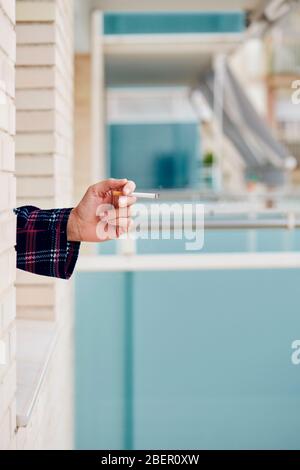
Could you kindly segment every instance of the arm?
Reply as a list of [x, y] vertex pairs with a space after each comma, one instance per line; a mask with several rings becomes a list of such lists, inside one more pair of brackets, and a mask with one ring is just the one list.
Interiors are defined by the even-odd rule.
[[17, 255], [17, 268], [33, 273], [41, 275], [65, 279], [69, 279], [73, 272], [78, 257], [80, 245], [80, 241], [68, 241], [67, 234], [67, 227], [70, 214], [72, 209], [41, 210], [35, 207], [29, 206], [25, 206], [15, 210], [17, 217], [17, 243], [16, 247]]
[[[129, 230], [131, 222], [129, 207], [136, 201], [131, 195], [135, 188], [135, 184], [126, 180], [117, 180], [111, 179], [97, 184], [90, 187], [77, 207], [68, 209], [62, 209], [42, 210], [36, 207], [28, 206], [22, 207], [15, 210], [17, 217], [17, 268], [36, 274], [65, 279], [69, 279], [74, 271], [80, 248], [80, 242], [102, 242], [116, 238]], [[124, 196], [116, 199], [113, 195], [113, 190], [121, 190]]]

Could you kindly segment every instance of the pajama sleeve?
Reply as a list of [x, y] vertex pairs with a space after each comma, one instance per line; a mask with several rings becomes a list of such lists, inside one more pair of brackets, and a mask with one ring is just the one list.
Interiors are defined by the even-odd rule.
[[74, 270], [78, 257], [80, 246], [80, 242], [71, 242], [67, 240], [67, 225], [70, 213], [72, 209], [64, 209], [42, 210], [38, 208], [30, 206], [26, 206], [15, 209], [17, 217], [17, 243], [16, 247], [17, 257], [17, 268], [35, 274], [52, 277], [66, 279], [70, 278]]

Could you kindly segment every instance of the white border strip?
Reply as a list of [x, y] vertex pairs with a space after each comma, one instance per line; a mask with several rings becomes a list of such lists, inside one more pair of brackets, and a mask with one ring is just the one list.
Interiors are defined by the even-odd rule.
[[77, 269], [80, 272], [115, 272], [138, 271], [166, 271], [211, 270], [266, 269], [300, 269], [300, 253], [290, 252], [280, 253], [230, 253], [226, 254], [168, 255], [141, 255], [125, 256], [111, 255], [89, 256], [83, 256], [78, 260]]

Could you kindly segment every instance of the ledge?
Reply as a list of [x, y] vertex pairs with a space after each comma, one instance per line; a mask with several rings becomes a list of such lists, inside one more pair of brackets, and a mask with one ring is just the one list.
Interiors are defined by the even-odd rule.
[[28, 424], [42, 385], [56, 341], [57, 335], [57, 330], [54, 322], [44, 321], [22, 320], [17, 320], [17, 393], [16, 397], [17, 413], [17, 427], [26, 427]]
[[251, 252], [243, 253], [197, 254], [190, 253], [190, 254], [145, 255], [111, 255], [83, 256], [79, 258], [77, 265], [77, 272], [97, 272], [164, 271], [206, 270], [259, 269], [300, 269], [300, 253], [296, 252], [252, 253]]

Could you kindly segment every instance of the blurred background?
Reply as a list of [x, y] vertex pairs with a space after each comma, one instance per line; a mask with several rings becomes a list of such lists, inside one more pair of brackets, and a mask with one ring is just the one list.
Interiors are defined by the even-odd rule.
[[[126, 177], [135, 180], [139, 189], [159, 191], [163, 199], [172, 202], [203, 202], [206, 210], [205, 244], [201, 253], [186, 252], [183, 240], [139, 240], [132, 246], [119, 241], [88, 248], [89, 254], [81, 261], [76, 280], [76, 444], [78, 448], [188, 448], [299, 448], [299, 422], [296, 411], [299, 404], [300, 377], [298, 369], [290, 363], [291, 343], [300, 328], [297, 294], [300, 275], [290, 264], [300, 245], [298, 229], [300, 106], [292, 103], [293, 85], [300, 75], [299, 36], [300, 9], [296, 2], [224, 1], [159, 3], [143, 2], [122, 9], [120, 2], [108, 2], [106, 9], [94, 12], [92, 21], [84, 26], [82, 19], [87, 17], [88, 2], [76, 3], [76, 163], [75, 167], [76, 193], [79, 198], [90, 177], [85, 156], [88, 148], [92, 156], [92, 175]], [[93, 130], [93, 141], [89, 141], [88, 119]], [[212, 268], [212, 260], [217, 260], [220, 269]], [[194, 257], [192, 269], [186, 256]], [[283, 259], [289, 260], [283, 269]], [[91, 102], [92, 114], [87, 113]], [[279, 263], [272, 269], [274, 259]]]
[[[300, 3], [288, 0], [108, 0], [58, 0], [31, 2], [17, 1], [17, 50], [16, 95], [17, 118], [16, 161], [18, 205], [31, 204], [46, 208], [76, 204], [91, 183], [109, 177], [134, 179], [139, 190], [160, 192], [162, 201], [179, 204], [202, 203], [205, 207], [205, 242], [202, 251], [186, 251], [185, 241], [175, 236], [182, 223], [179, 211], [173, 215], [177, 224], [168, 240], [163, 236], [167, 227], [160, 223], [156, 239], [120, 240], [103, 244], [83, 245], [73, 284], [17, 273], [17, 421], [20, 448], [137, 449], [299, 449], [300, 417], [300, 368], [292, 361], [293, 343], [299, 337], [300, 233]], [[195, 228], [191, 211], [189, 224]]]

